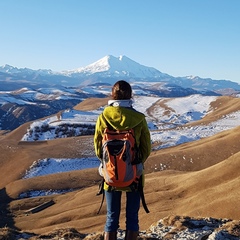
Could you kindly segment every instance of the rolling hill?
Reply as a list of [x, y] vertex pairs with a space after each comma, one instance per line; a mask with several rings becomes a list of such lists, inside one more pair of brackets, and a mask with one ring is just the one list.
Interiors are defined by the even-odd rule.
[[[101, 197], [96, 196], [100, 179], [96, 168], [57, 173], [29, 178], [24, 178], [27, 169], [36, 161], [43, 159], [56, 158], [54, 159], [66, 158], [70, 159], [92, 157], [94, 154], [92, 142], [92, 136], [78, 136], [66, 138], [60, 138], [42, 141], [22, 141], [23, 137], [31, 126], [31, 122], [27, 122], [9, 133], [0, 136], [0, 165], [1, 179], [0, 184], [1, 212], [0, 227], [7, 226], [26, 233], [45, 234], [58, 229], [74, 228], [83, 233], [101, 232], [104, 224], [106, 211], [104, 206], [99, 215], [95, 215], [100, 205]], [[240, 165], [240, 127], [236, 126], [218, 132], [208, 136], [163, 148], [158, 148], [162, 143], [157, 141], [153, 142], [153, 150], [145, 165], [146, 179], [145, 195], [150, 211], [147, 215], [142, 208], [140, 212], [140, 227], [142, 231], [148, 228], [160, 219], [170, 216], [186, 216], [192, 218], [202, 218], [231, 219], [236, 221], [240, 219], [240, 212], [236, 210], [240, 200], [240, 193], [239, 189], [240, 181], [239, 169]], [[233, 113], [240, 111], [240, 99], [229, 97], [216, 97], [210, 104], [211, 110], [201, 118], [176, 127], [175, 131], [186, 127], [195, 131], [200, 131], [195, 127], [210, 126], [206, 131], [211, 131], [211, 124], [228, 116], [234, 117]], [[95, 98], [84, 101], [75, 106], [75, 110], [88, 111], [93, 111], [105, 105], [108, 99], [99, 99]], [[159, 104], [166, 107], [164, 113], [169, 112], [169, 106], [173, 107], [175, 99], [169, 99], [163, 103], [156, 100], [146, 111], [148, 118], [156, 116], [156, 108], [159, 109]], [[29, 197], [26, 193], [22, 199], [20, 194], [42, 190], [64, 190], [62, 193]], [[52, 200], [54, 204], [36, 213], [28, 212], [33, 208]], [[121, 216], [121, 228], [124, 229], [124, 210]], [[171, 131], [163, 128], [162, 133]], [[157, 130], [152, 129], [152, 134]]]

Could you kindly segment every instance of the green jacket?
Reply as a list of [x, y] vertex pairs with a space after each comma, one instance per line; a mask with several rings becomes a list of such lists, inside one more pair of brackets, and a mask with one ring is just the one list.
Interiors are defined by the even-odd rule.
[[151, 145], [150, 134], [144, 114], [138, 112], [131, 108], [118, 106], [107, 106], [104, 110], [102, 114], [100, 114], [97, 120], [95, 130], [94, 141], [95, 153], [100, 160], [102, 157], [102, 137], [104, 129], [107, 127], [105, 122], [103, 116], [114, 129], [121, 130], [129, 129], [133, 128], [135, 133], [136, 143], [139, 148], [140, 153], [140, 157], [143, 163], [144, 163], [150, 154], [151, 150]]

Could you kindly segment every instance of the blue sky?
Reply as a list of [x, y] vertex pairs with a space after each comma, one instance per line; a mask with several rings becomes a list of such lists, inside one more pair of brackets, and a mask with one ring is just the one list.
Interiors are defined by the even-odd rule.
[[240, 83], [240, 0], [234, 0], [120, 0], [21, 0], [0, 0], [0, 65], [9, 64], [18, 68], [26, 67], [34, 69], [51, 69], [56, 71], [67, 70], [83, 67], [107, 55], [119, 56], [124, 55], [141, 64], [156, 68], [162, 72], [175, 76], [186, 76], [191, 75], [216, 79], [228, 79]]

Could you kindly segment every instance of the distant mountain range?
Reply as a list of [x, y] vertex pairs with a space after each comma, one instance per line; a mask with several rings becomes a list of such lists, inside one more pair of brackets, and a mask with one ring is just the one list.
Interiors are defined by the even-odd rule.
[[73, 70], [58, 72], [54, 72], [51, 70], [42, 69], [34, 70], [27, 68], [18, 68], [8, 65], [0, 67], [0, 83], [6, 83], [1, 86], [0, 90], [3, 90], [10, 88], [11, 83], [16, 86], [21, 85], [24, 83], [34, 86], [42, 84], [43, 85], [61, 85], [67, 87], [74, 87], [90, 85], [97, 83], [106, 83], [111, 84], [120, 79], [124, 79], [133, 83], [136, 82], [151, 82], [162, 83], [165, 85], [178, 86], [184, 89], [189, 88], [198, 91], [213, 91], [221, 94], [225, 92], [226, 89], [231, 89], [231, 92], [240, 91], [240, 84], [227, 80], [214, 80], [209, 78], [205, 79], [198, 77], [189, 76], [185, 77], [174, 77], [165, 73], [163, 73], [152, 67], [144, 66], [136, 62], [125, 56], [116, 57], [109, 55], [85, 67], [83, 67]]
[[240, 91], [240, 84], [226, 80], [221, 80], [203, 79], [199, 77], [173, 77], [154, 68], [144, 66], [136, 62], [125, 56], [116, 57], [109, 55], [87, 66], [73, 70], [58, 72], [44, 69], [34, 70], [27, 68], [18, 68], [8, 65], [0, 66], [0, 129], [11, 130], [26, 122], [51, 115], [61, 110], [72, 107], [83, 100], [90, 97], [104, 97], [110, 93], [112, 84], [121, 79], [129, 81], [132, 85], [134, 94], [141, 95], [148, 95], [164, 97], [179, 97], [188, 96], [194, 94], [199, 94], [211, 96], [226, 95], [237, 95]]

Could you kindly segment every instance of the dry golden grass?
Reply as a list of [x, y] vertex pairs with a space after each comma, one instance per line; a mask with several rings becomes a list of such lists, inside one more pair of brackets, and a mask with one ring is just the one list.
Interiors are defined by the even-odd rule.
[[[0, 170], [1, 174], [0, 189], [0, 207], [3, 215], [0, 220], [0, 226], [10, 226], [28, 232], [43, 234], [60, 229], [74, 228], [83, 233], [103, 231], [106, 211], [104, 205], [99, 215], [96, 214], [101, 202], [101, 196], [96, 196], [98, 188], [99, 177], [96, 169], [90, 169], [56, 174], [28, 179], [21, 179], [25, 172], [34, 161], [45, 158], [73, 158], [86, 156], [86, 147], [91, 154], [93, 150], [92, 141], [92, 136], [88, 136], [53, 140], [35, 144], [23, 144], [19, 143], [29, 124], [27, 123], [6, 135], [1, 135], [0, 142]], [[240, 176], [239, 172], [240, 166], [240, 126], [235, 129], [223, 132], [211, 137], [194, 142], [184, 144], [174, 147], [153, 152], [146, 163], [146, 180], [145, 195], [150, 211], [147, 215], [142, 208], [139, 213], [141, 230], [146, 229], [154, 222], [170, 215], [201, 217], [228, 218], [238, 220], [240, 216], [240, 211], [236, 210], [240, 200]], [[220, 97], [213, 105], [214, 111], [199, 123], [212, 121], [227, 113], [240, 110], [240, 99], [224, 97]], [[65, 189], [74, 187], [75, 191], [59, 195], [21, 199], [17, 199], [20, 193], [30, 190], [47, 189]], [[107, 99], [90, 99], [78, 105], [75, 109], [90, 110], [106, 104]], [[49, 200], [53, 200], [55, 204], [43, 210], [33, 214], [27, 214], [26, 211]], [[161, 163], [165, 164], [169, 169], [165, 171], [156, 171], [155, 167]], [[120, 225], [124, 230], [124, 211], [122, 211]], [[125, 196], [121, 204], [125, 205]]]
[[74, 107], [74, 109], [79, 110], [85, 111], [89, 111], [94, 110], [102, 106], [108, 105], [107, 104], [108, 100], [110, 100], [110, 97], [106, 98], [89, 98], [79, 104]]

